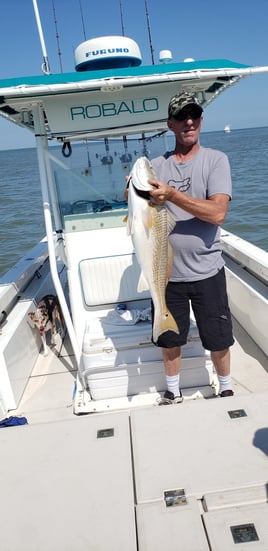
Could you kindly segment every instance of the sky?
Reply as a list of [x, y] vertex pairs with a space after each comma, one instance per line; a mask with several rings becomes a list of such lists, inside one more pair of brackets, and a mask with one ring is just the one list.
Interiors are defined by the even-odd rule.
[[[171, 50], [174, 62], [180, 62], [189, 57], [197, 60], [214, 59], [226, 59], [254, 66], [268, 66], [267, 24], [268, 16], [268, 0], [256, 0], [252, 2], [244, 0], [192, 0], [188, 3], [180, 0], [147, 0], [147, 5], [154, 62], [158, 63], [159, 52], [164, 49]], [[146, 13], [146, 2], [141, 0], [55, 0], [37, 0], [51, 73], [70, 72], [74, 71], [74, 50], [82, 42], [98, 36], [117, 35], [124, 35], [136, 41], [141, 51], [143, 65], [151, 65], [152, 59]], [[1, 55], [0, 60], [0, 79], [42, 74], [41, 68], [43, 56], [36, 24], [32, 0], [0, 0], [1, 7], [0, 30]], [[222, 130], [228, 123], [232, 129], [268, 126], [267, 98], [268, 94], [268, 73], [246, 78], [225, 92], [205, 110], [203, 132]], [[5, 121], [0, 116], [0, 150], [34, 146], [34, 139], [30, 132]]]

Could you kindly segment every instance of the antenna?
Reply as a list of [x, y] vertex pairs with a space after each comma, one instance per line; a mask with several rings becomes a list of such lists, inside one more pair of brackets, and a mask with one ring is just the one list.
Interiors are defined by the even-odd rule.
[[63, 73], [63, 71], [61, 59], [61, 54], [59, 38], [58, 30], [57, 25], [56, 13], [55, 9], [54, 0], [52, 0], [52, 4], [54, 17], [55, 28], [56, 34], [56, 38], [57, 42], [58, 50], [57, 52], [59, 57], [60, 69], [61, 73]]
[[154, 52], [152, 44], [151, 34], [150, 25], [148, 9], [147, 4], [147, 0], [144, 0], [145, 6], [146, 16], [147, 20], [147, 24], [149, 40], [150, 49], [151, 53], [152, 65], [154, 65]]
[[120, 0], [119, 5], [120, 3], [120, 12], [121, 22], [122, 36], [125, 36], [124, 26], [123, 15], [122, 5], [122, 1]]
[[43, 56], [43, 63], [41, 66], [42, 70], [44, 74], [51, 74], [45, 43], [41, 24], [38, 7], [37, 2], [37, 0], [32, 0], [35, 13], [35, 16], [38, 30]]
[[81, 0], [79, 0], [80, 10], [82, 25], [84, 37], [85, 42], [86, 40], [86, 36], [85, 29], [84, 20], [82, 7]]

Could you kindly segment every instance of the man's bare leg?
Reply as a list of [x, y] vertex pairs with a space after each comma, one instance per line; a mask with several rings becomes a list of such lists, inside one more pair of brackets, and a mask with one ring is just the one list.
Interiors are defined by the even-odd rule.
[[219, 391], [220, 394], [224, 392], [227, 396], [230, 394], [229, 391], [232, 391], [232, 387], [230, 371], [230, 350], [229, 348], [222, 351], [211, 351], [211, 358], [215, 367], [218, 377], [220, 386]]
[[172, 348], [164, 348], [162, 349], [163, 353], [163, 357], [165, 368], [166, 375], [170, 376], [177, 375], [178, 375], [180, 371], [181, 359], [182, 352], [181, 351], [181, 347], [174, 347]]
[[181, 347], [175, 347], [173, 348], [163, 348], [163, 359], [165, 367], [166, 381], [167, 389], [164, 394], [163, 398], [160, 399], [159, 404], [179, 403], [183, 401], [183, 397], [180, 390], [179, 383], [179, 377], [181, 361]]

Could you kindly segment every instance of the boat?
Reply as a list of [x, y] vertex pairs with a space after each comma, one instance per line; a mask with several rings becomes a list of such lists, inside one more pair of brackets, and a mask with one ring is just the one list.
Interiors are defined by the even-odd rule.
[[230, 133], [231, 132], [231, 128], [230, 125], [225, 125], [224, 130], [225, 133]]
[[[105, 37], [83, 45], [76, 60], [78, 70], [67, 74], [49, 74], [0, 80], [0, 113], [9, 123], [22, 126], [35, 135], [46, 236], [0, 279], [1, 362], [0, 375], [1, 519], [0, 546], [3, 551], [86, 551], [131, 551], [174, 550], [174, 541], [182, 551], [228, 551], [239, 549], [267, 550], [268, 358], [267, 320], [268, 306], [268, 253], [222, 228], [221, 241], [226, 267], [229, 298], [234, 324], [235, 343], [231, 350], [234, 393], [232, 398], [219, 399], [217, 379], [207, 351], [202, 348], [193, 317], [188, 342], [184, 348], [181, 381], [185, 399], [182, 405], [158, 407], [157, 400], [165, 389], [164, 371], [160, 349], [151, 343], [150, 294], [148, 289], [137, 291], [140, 270], [126, 226], [127, 205], [124, 198], [125, 179], [135, 158], [145, 153], [147, 138], [151, 145], [155, 134], [165, 150], [167, 105], [171, 96], [183, 90], [196, 93], [204, 109], [223, 92], [246, 77], [268, 72], [268, 67], [253, 67], [224, 59], [165, 63], [151, 66], [141, 65], [138, 45], [122, 37]], [[35, 310], [40, 300], [48, 294], [57, 295], [66, 329], [64, 338], [58, 335], [45, 357], [39, 332], [32, 326], [29, 313]], [[124, 151], [123, 163], [117, 154], [110, 163], [101, 162], [102, 155], [73, 169], [69, 162], [77, 143], [88, 144], [102, 142], [104, 155], [111, 155], [114, 139], [117, 151]], [[62, 156], [56, 156], [54, 143], [61, 147]]]

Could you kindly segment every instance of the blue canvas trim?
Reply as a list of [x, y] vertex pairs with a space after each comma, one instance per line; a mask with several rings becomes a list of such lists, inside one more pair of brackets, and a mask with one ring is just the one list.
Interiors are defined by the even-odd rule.
[[104, 70], [66, 73], [62, 74], [40, 75], [0, 80], [0, 88], [6, 88], [20, 86], [33, 86], [44, 85], [61, 84], [73, 82], [80, 82], [88, 80], [95, 80], [105, 78], [131, 77], [178, 72], [186, 72], [198, 70], [237, 69], [245, 69], [250, 67], [250, 66], [223, 59], [217, 60], [206, 60], [189, 62], [173, 63], [149, 66], [143, 66], [120, 69], [108, 69]]

